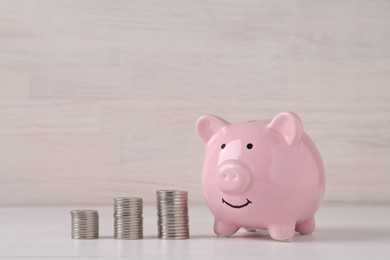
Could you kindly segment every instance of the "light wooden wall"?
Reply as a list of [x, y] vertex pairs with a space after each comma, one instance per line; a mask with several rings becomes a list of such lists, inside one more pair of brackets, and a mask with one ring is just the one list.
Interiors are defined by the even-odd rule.
[[390, 2], [378, 0], [315, 1], [253, 0], [164, 1], [136, 0], [101, 1], [1, 0], [0, 5], [0, 205], [13, 205], [110, 203], [114, 196], [134, 195], [143, 196], [146, 202], [153, 202], [156, 189], [181, 189], [190, 191], [191, 203], [203, 203], [200, 180], [203, 149], [194, 132], [194, 123], [199, 116], [209, 113], [220, 115], [230, 121], [270, 118], [281, 111], [290, 110], [300, 114], [306, 130], [319, 146], [327, 169], [327, 184], [326, 201], [390, 202]]

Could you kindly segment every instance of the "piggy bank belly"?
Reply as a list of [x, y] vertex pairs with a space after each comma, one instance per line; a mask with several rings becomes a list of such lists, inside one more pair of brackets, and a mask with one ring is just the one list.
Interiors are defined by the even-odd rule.
[[324, 192], [324, 186], [316, 185], [304, 188], [282, 187], [268, 183], [260, 182], [253, 182], [250, 190], [243, 194], [234, 195], [223, 192], [217, 188], [215, 184], [211, 183], [204, 185], [204, 193], [209, 207], [215, 218], [214, 230], [217, 235], [229, 235], [234, 234], [240, 227], [249, 228], [255, 228], [268, 229], [272, 238], [279, 240], [287, 240], [291, 239], [295, 232], [306, 233], [311, 233], [314, 229], [314, 214], [318, 208]]

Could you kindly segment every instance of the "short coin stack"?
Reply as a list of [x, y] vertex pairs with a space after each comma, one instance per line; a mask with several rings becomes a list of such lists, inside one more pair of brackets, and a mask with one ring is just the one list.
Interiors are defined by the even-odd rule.
[[134, 197], [118, 197], [114, 199], [114, 239], [143, 239], [143, 202], [142, 198]]
[[73, 239], [97, 239], [99, 236], [99, 218], [97, 210], [71, 210], [71, 220], [72, 230], [71, 234]]
[[189, 239], [189, 227], [188, 204], [188, 194], [186, 191], [168, 190], [160, 190], [156, 192], [157, 207], [158, 227], [158, 238], [165, 239]]

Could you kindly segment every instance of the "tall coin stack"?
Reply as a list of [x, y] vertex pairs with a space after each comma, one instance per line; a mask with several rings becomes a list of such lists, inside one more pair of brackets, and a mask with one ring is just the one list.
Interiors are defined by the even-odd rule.
[[114, 199], [114, 239], [143, 239], [143, 202], [142, 198], [134, 197], [118, 197]]
[[188, 192], [184, 191], [170, 190], [160, 190], [156, 192], [158, 225], [158, 238], [163, 239], [189, 239], [189, 227], [188, 204]]
[[97, 210], [71, 210], [71, 220], [72, 230], [71, 234], [73, 239], [97, 239], [99, 236], [99, 218]]

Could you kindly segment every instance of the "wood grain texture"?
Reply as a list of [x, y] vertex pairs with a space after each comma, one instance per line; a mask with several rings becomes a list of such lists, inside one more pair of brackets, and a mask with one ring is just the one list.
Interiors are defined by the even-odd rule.
[[390, 3], [386, 1], [302, 1], [256, 1], [252, 0], [170, 1], [93, 1], [5, 0], [0, 2], [0, 205], [96, 204], [109, 203], [114, 196], [137, 195], [152, 203], [157, 189], [188, 189], [192, 203], [203, 203], [200, 181], [203, 149], [194, 132], [194, 122], [203, 114], [217, 114], [233, 122], [252, 119], [270, 118], [281, 111], [290, 110], [300, 114], [307, 131], [318, 145], [327, 168], [327, 185], [326, 200], [341, 201], [390, 202]]

